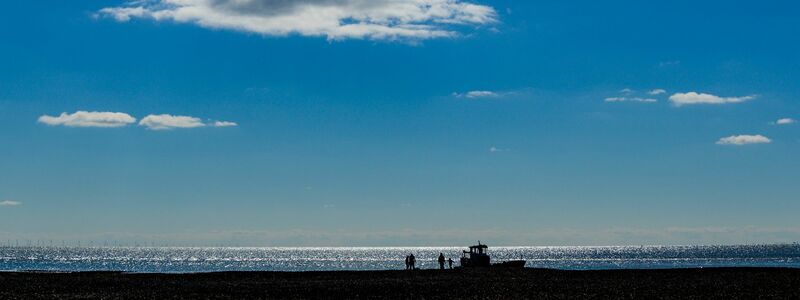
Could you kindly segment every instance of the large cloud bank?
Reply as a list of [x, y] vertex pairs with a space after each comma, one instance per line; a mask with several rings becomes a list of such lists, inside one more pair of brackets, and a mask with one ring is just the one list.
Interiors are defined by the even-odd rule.
[[419, 40], [459, 36], [458, 26], [470, 25], [477, 26], [496, 22], [497, 14], [493, 7], [454, 0], [146, 0], [129, 2], [125, 5], [102, 8], [98, 15], [111, 17], [121, 22], [126, 22], [134, 18], [141, 18], [192, 24], [206, 28], [235, 30], [270, 36], [283, 36], [294, 34], [305, 36], [321, 36], [333, 40], [347, 39], [394, 40], [404, 39]]

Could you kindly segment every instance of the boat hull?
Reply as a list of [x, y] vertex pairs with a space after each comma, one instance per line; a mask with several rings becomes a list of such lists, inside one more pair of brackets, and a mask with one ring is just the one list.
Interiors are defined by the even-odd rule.
[[527, 261], [523, 260], [513, 260], [511, 261], [507, 261], [499, 263], [493, 264], [492, 263], [492, 267], [505, 268], [524, 268]]

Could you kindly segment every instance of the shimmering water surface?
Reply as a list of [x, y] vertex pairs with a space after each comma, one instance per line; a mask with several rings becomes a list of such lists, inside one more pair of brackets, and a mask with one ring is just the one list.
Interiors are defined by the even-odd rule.
[[[178, 272], [249, 271], [380, 270], [404, 268], [404, 256], [414, 252], [420, 268], [434, 268], [436, 256], [441, 252], [455, 260], [457, 266], [462, 247], [438, 247], [320, 248], [250, 248], [228, 247], [0, 247], [0, 270], [7, 271], [33, 270], [70, 271], [113, 270], [133, 272]], [[800, 268], [800, 244], [784, 245], [708, 246], [637, 246], [615, 247], [491, 247], [490, 253], [494, 262], [513, 259], [526, 259], [528, 267], [566, 269], [684, 268], [695, 267], [733, 267], [746, 266], [789, 267]]]

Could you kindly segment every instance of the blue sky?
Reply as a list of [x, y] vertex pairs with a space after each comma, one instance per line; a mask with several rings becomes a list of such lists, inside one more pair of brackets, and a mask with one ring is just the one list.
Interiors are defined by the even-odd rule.
[[800, 169], [800, 85], [800, 22], [794, 14], [800, 5], [791, 1], [718, 3], [617, 1], [297, 1], [150, 1], [18, 1], [7, 5], [0, 20], [0, 243], [13, 239], [169, 241], [174, 244], [293, 245], [464, 245], [477, 240], [506, 245], [585, 245], [790, 242], [800, 240], [796, 170]]

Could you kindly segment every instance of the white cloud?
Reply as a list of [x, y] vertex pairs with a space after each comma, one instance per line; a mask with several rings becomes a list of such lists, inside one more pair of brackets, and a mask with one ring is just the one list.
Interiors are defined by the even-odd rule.
[[125, 22], [130, 21], [131, 17], [136, 17], [140, 18], [145, 16], [149, 12], [143, 7], [120, 7], [109, 10], [108, 8], [101, 10], [102, 13], [110, 13], [109, 15], [113, 17], [120, 22]]
[[483, 98], [509, 98], [527, 96], [533, 96], [534, 90], [528, 87], [513, 89], [503, 90], [475, 90], [464, 92], [454, 92], [450, 95], [453, 97], [460, 98], [476, 99]]
[[793, 119], [789, 118], [783, 118], [778, 120], [774, 123], [777, 125], [787, 125], [796, 123], [797, 121]]
[[238, 126], [238, 124], [234, 122], [224, 121], [216, 121], [211, 124], [214, 127], [231, 127]]
[[38, 122], [52, 126], [83, 127], [122, 127], [136, 122], [135, 118], [125, 113], [116, 112], [78, 111], [71, 114], [64, 112], [56, 117], [47, 115], [43, 115], [38, 118]]
[[686, 93], [676, 93], [669, 97], [669, 100], [676, 106], [700, 104], [718, 104], [739, 103], [755, 99], [754, 95], [738, 97], [722, 97], [710, 94], [693, 92]]
[[630, 97], [611, 97], [603, 99], [606, 102], [635, 102], [650, 103], [654, 103], [658, 101], [655, 99], [650, 98]]
[[740, 146], [738, 145], [758, 144], [771, 143], [770, 139], [762, 135], [735, 135], [733, 136], [725, 137], [718, 140], [715, 144], [722, 145], [735, 145]]
[[154, 130], [165, 130], [177, 128], [193, 128], [206, 126], [199, 118], [187, 116], [175, 116], [167, 114], [153, 115], [151, 114], [142, 119], [139, 123], [140, 126], [145, 126], [149, 129]]
[[[56, 117], [45, 115], [39, 117], [38, 122], [52, 126], [85, 127], [120, 127], [136, 123], [136, 118], [125, 113], [115, 112], [96, 112], [78, 111], [71, 114], [65, 112]], [[207, 124], [195, 117], [185, 116], [176, 116], [165, 114], [155, 115], [151, 114], [142, 119], [138, 124], [153, 130], [161, 130], [177, 128], [191, 128], [207, 126], [218, 127], [227, 127], [238, 126], [238, 123], [227, 121], [214, 121]]]
[[0, 201], [0, 206], [17, 206], [22, 204], [23, 203], [16, 201], [6, 200], [4, 201]]
[[294, 34], [305, 36], [323, 36], [331, 40], [354, 38], [358, 39], [387, 40], [405, 39], [418, 40], [459, 36], [453, 25], [479, 25], [495, 23], [497, 16], [495, 9], [489, 6], [468, 3], [457, 0], [281, 0], [140, 0], [129, 2], [123, 6], [102, 8], [97, 15], [111, 17], [123, 23], [133, 18], [147, 18], [152, 20], [194, 24], [205, 28], [226, 29], [255, 33], [267, 36], [283, 36]]
[[480, 90], [474, 90], [476, 91], [471, 91], [464, 93], [460, 93], [454, 92], [452, 95], [459, 98], [464, 97], [472, 99], [481, 98], [497, 98], [503, 96], [503, 93], [496, 92], [492, 91]]
[[500, 94], [496, 92], [490, 91], [468, 91], [464, 96], [468, 98], [495, 98], [500, 96]]
[[498, 147], [493, 146], [489, 148], [489, 152], [492, 153], [503, 152], [508, 151], [508, 149], [496, 148]]
[[654, 89], [650, 91], [647, 93], [650, 95], [658, 95], [666, 93], [666, 90], [662, 89]]
[[623, 89], [618, 92], [625, 94], [630, 94], [634, 92], [635, 91], [629, 88], [625, 88]]

